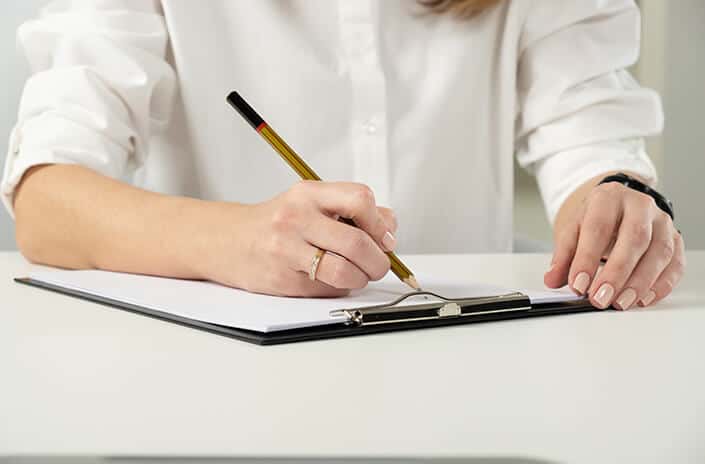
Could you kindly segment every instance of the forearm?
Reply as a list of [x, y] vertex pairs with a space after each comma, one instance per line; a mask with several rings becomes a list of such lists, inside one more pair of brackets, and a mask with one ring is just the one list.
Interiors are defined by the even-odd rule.
[[84, 167], [72, 165], [47, 165], [34, 168], [25, 175], [15, 195], [16, 231], [18, 245], [23, 254], [33, 262], [74, 269], [93, 268], [185, 278], [204, 278], [198, 264], [206, 247], [204, 231], [217, 230], [215, 222], [226, 207], [229, 215], [237, 212], [237, 205], [203, 201], [194, 199], [163, 195], [139, 189], [101, 175]]

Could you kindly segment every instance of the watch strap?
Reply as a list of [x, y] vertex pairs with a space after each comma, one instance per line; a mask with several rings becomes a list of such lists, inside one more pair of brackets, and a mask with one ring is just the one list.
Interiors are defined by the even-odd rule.
[[657, 206], [671, 217], [672, 221], [674, 218], [673, 205], [667, 198], [657, 191], [639, 180], [624, 173], [619, 173], [608, 176], [601, 180], [598, 185], [611, 182], [617, 182], [627, 187], [645, 194], [653, 198]]

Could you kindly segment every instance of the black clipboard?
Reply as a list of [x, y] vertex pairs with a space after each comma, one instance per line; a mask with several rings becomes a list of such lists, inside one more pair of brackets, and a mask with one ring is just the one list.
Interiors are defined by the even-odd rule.
[[[531, 304], [528, 297], [520, 293], [465, 299], [450, 299], [428, 292], [416, 292], [405, 295], [390, 304], [359, 308], [335, 310], [348, 316], [348, 322], [337, 323], [271, 332], [259, 332], [204, 322], [88, 293], [51, 284], [30, 278], [15, 278], [16, 282], [74, 297], [153, 318], [259, 345], [270, 345], [409, 330], [421, 329], [474, 323], [592, 311], [596, 310], [586, 299], [555, 303]], [[396, 305], [409, 297], [423, 294], [432, 295], [440, 300], [435, 302], [401, 307]]]

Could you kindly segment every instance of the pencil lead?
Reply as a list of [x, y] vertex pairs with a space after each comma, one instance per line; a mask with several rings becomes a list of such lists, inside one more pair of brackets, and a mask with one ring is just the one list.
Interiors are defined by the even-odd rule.
[[412, 288], [417, 291], [422, 291], [422, 289], [413, 275], [410, 275], [410, 276], [404, 279], [403, 278], [404, 284], [405, 283]]

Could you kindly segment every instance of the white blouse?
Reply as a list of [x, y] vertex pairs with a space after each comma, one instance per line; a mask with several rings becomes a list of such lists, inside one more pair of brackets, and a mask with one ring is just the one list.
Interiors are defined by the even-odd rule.
[[506, 0], [469, 21], [424, 13], [415, 0], [208, 0], [66, 0], [52, 2], [38, 18], [21, 25], [17, 37], [33, 71], [25, 87], [2, 179], [2, 199], [10, 211], [13, 192], [23, 173], [31, 166], [46, 163], [75, 163], [159, 192], [238, 202], [259, 202], [287, 189], [298, 178], [224, 99], [230, 90], [238, 90], [253, 106], [325, 180], [351, 180], [372, 186], [379, 204], [394, 208], [399, 220], [399, 252], [493, 252], [512, 250], [513, 158], [536, 176], [551, 220], [567, 196], [584, 181], [610, 170], [629, 170], [653, 180], [656, 174], [643, 148], [642, 136], [658, 133], [663, 123], [660, 102], [655, 92], [640, 87], [624, 69], [637, 61], [639, 45], [639, 12], [632, 0]]

